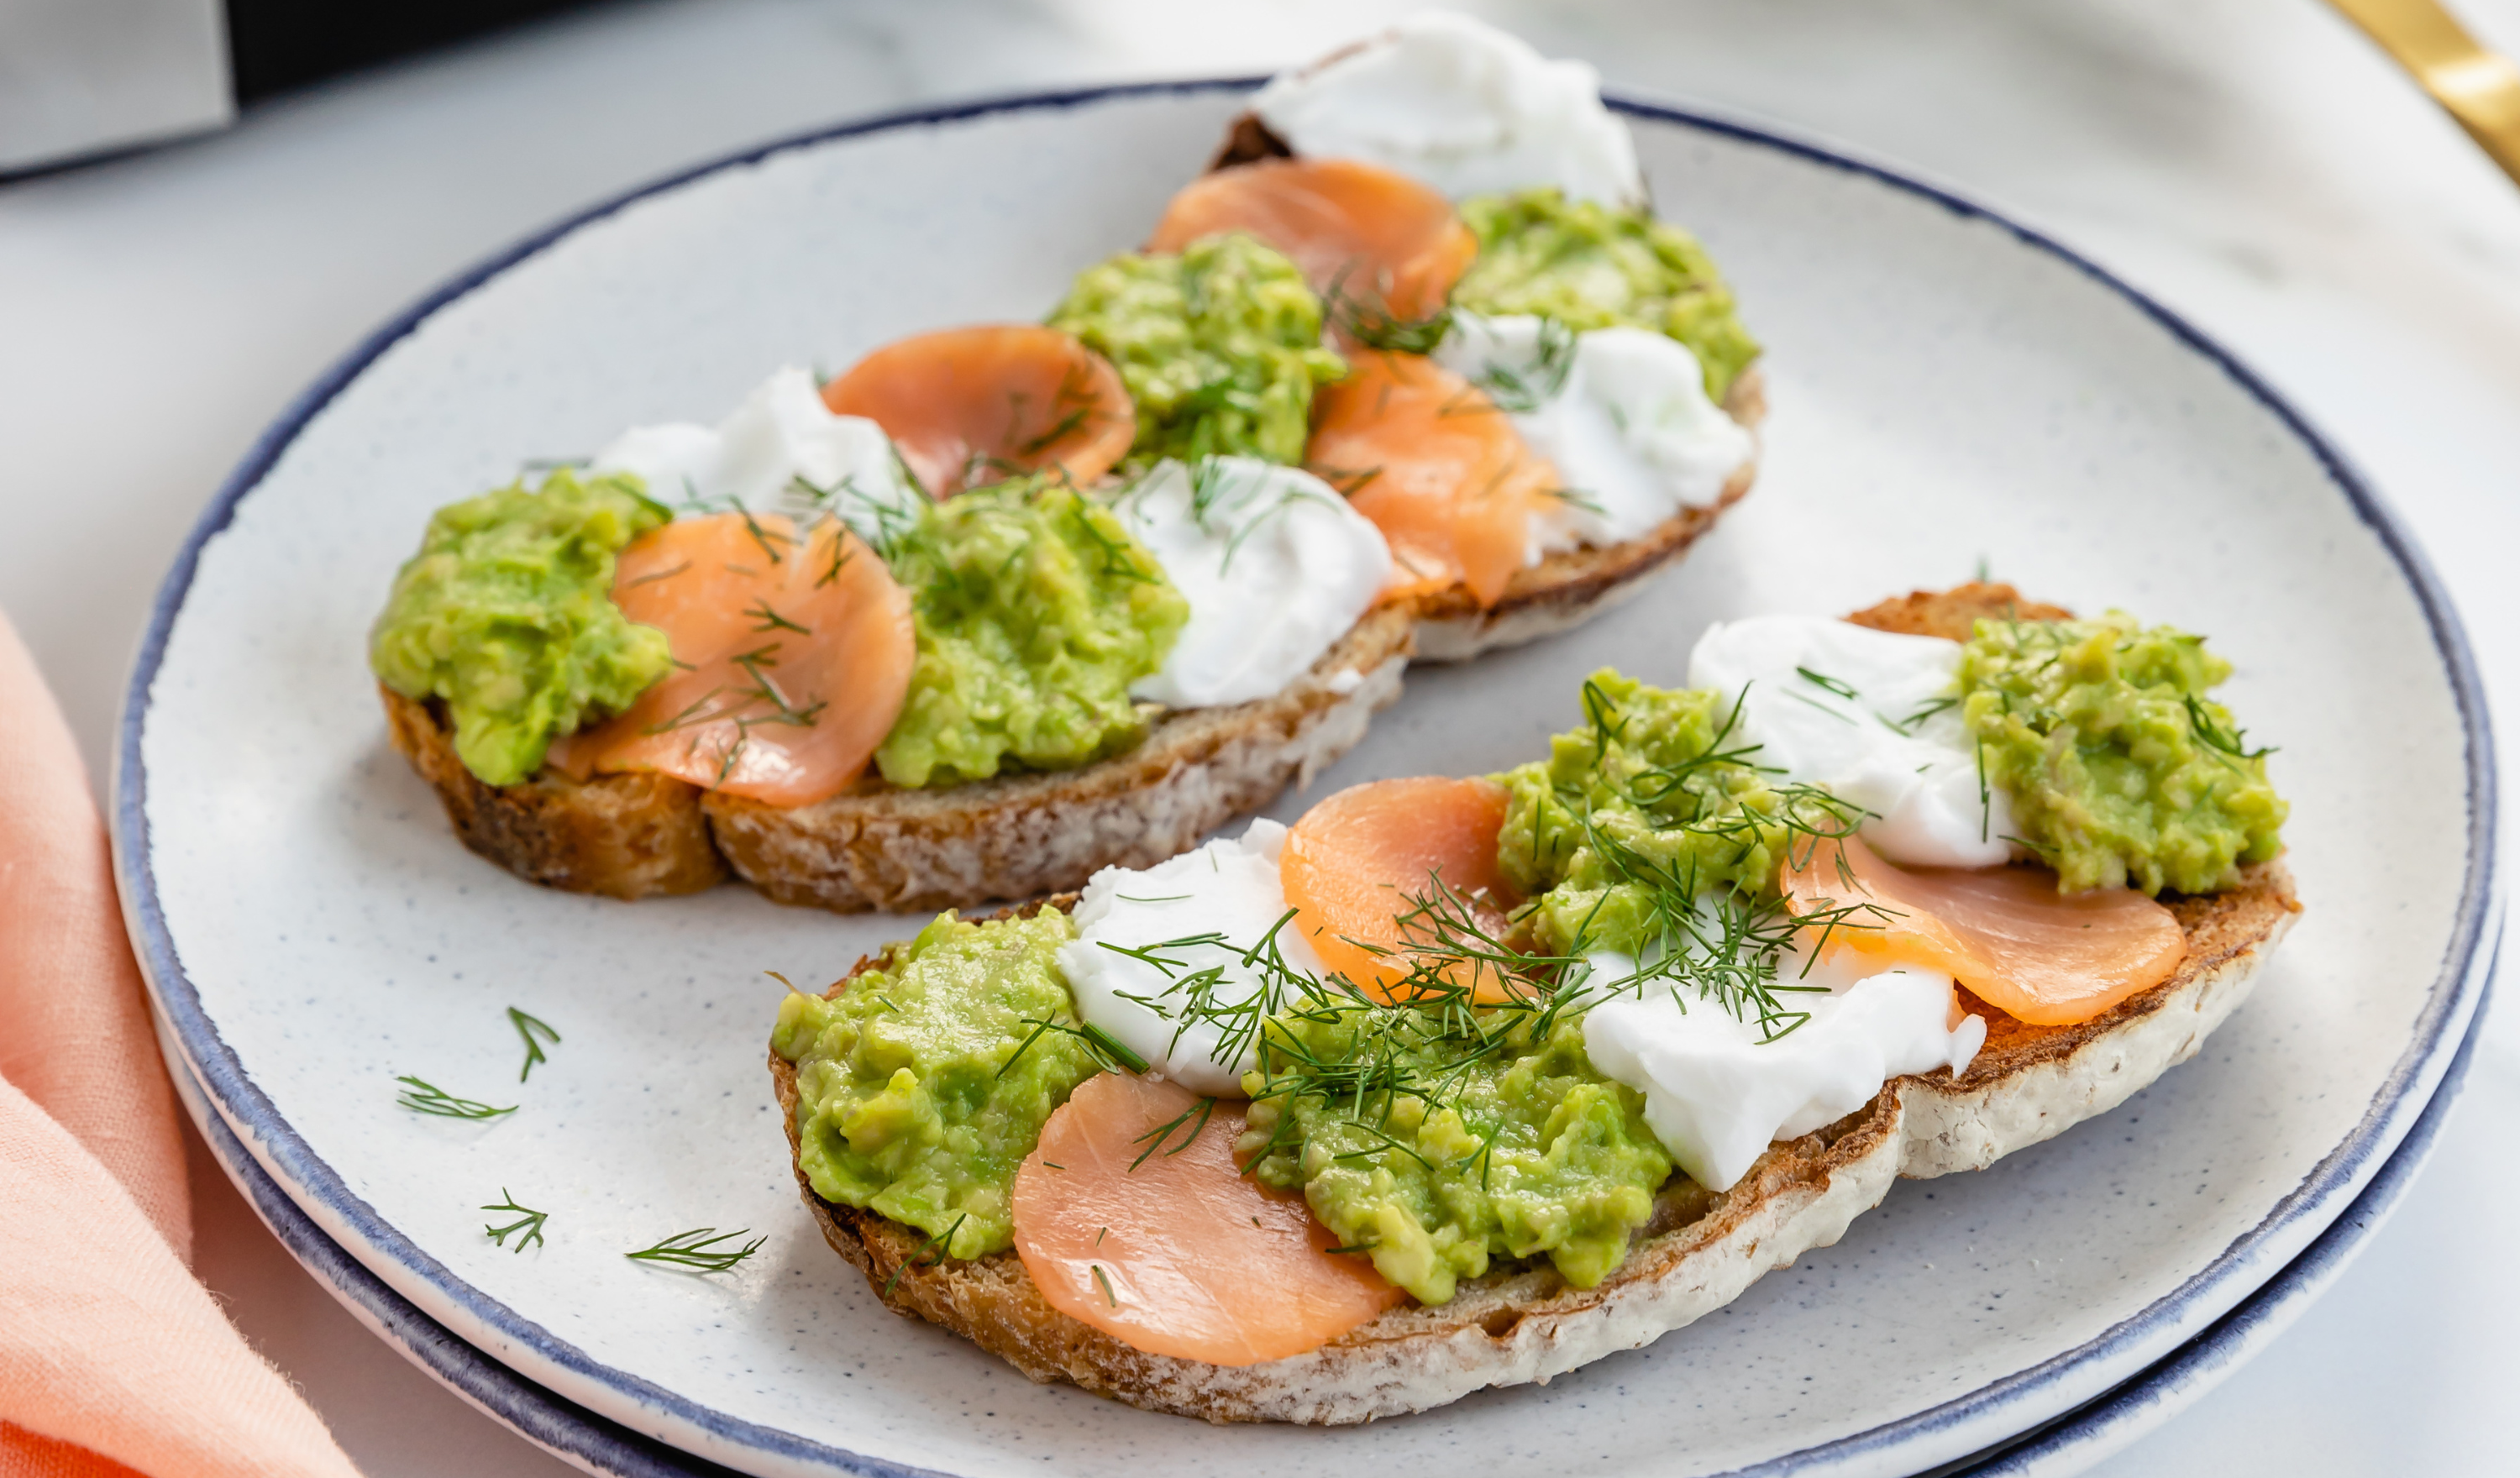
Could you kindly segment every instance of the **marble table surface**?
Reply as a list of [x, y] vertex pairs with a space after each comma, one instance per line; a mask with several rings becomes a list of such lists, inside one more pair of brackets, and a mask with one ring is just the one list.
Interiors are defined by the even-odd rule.
[[[630, 185], [738, 146], [825, 122], [932, 101], [1136, 77], [1258, 71], [1311, 55], [1412, 7], [1375, 0], [653, 0], [600, 8], [287, 98], [217, 136], [0, 188], [0, 454], [10, 467], [0, 598], [58, 690], [99, 777], [130, 654], [153, 592], [199, 509], [265, 422], [356, 337], [444, 276], [553, 218]], [[1470, 6], [1554, 53], [1590, 58], [1613, 84], [1759, 121], [1898, 163], [2009, 210], [2074, 244], [2231, 344], [2343, 443], [2412, 524], [2460, 604], [2496, 697], [2520, 695], [2520, 194], [2354, 31], [2314, 0], [1523, 0]], [[2092, 1470], [2112, 1476], [2488, 1471], [2509, 1457], [2498, 1416], [2520, 1351], [2520, 1262], [2506, 1253], [2520, 1199], [2495, 1137], [2520, 1125], [2520, 1009], [2504, 991], [2430, 1167], [2326, 1297], [2226, 1385]], [[200, 1270], [249, 1337], [301, 1386], [371, 1478], [453, 1472], [507, 1478], [570, 1470], [464, 1405], [357, 1326], [263, 1230], [196, 1143]], [[2508, 49], [2520, 46], [2520, 0], [2460, 0], [2471, 22]]]

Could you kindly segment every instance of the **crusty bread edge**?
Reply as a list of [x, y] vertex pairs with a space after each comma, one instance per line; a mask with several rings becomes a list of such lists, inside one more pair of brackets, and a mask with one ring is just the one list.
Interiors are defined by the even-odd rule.
[[[1767, 1271], [1838, 1239], [1856, 1216], [1881, 1202], [1895, 1177], [1924, 1178], [1982, 1166], [2109, 1109], [2192, 1053], [2246, 997], [2258, 968], [2300, 911], [2280, 861], [2248, 868], [2230, 892], [2172, 902], [2191, 950], [2172, 978], [2078, 1027], [2036, 1028], [2003, 1018], [1970, 1070], [1956, 1082], [1948, 1070], [1895, 1079], [1864, 1109], [1819, 1134], [1773, 1146], [1737, 1185], [1675, 1227], [1650, 1229], [1619, 1269], [1593, 1290], [1573, 1290], [1544, 1267], [1514, 1265], [1465, 1282], [1453, 1302], [1434, 1309], [1405, 1305], [1307, 1355], [1240, 1368], [1145, 1354], [1048, 1307], [1012, 1251], [968, 1262], [942, 1262], [916, 1232], [867, 1212], [824, 1201], [796, 1168], [803, 1198], [831, 1245], [868, 1276], [887, 1306], [961, 1333], [1041, 1381], [1063, 1380], [1143, 1408], [1222, 1422], [1259, 1420], [1340, 1425], [1431, 1409], [1487, 1387], [1545, 1381], [1608, 1355], [1644, 1344], [1732, 1301]], [[794, 1165], [797, 1146], [795, 1069], [774, 1052], [768, 1058]]]
[[1310, 668], [1278, 694], [1245, 703], [1168, 714], [1130, 751], [1077, 771], [1025, 776], [933, 791], [868, 786], [810, 806], [783, 808], [715, 793], [702, 798], [714, 837], [736, 873], [776, 901], [844, 912], [931, 910], [1077, 888], [1104, 866], [1145, 867], [1186, 850], [1218, 827], [1267, 805], [1289, 784], [1302, 785], [1364, 738], [1371, 715], [1396, 701], [1413, 644], [1412, 612], [1397, 606], [1372, 609]]
[[625, 899], [699, 891], [737, 874], [776, 901], [849, 912], [958, 907], [1076, 887], [1103, 865], [1143, 866], [1174, 854], [1236, 816], [1261, 809], [1289, 784], [1301, 785], [1362, 739], [1372, 714], [1396, 702], [1414, 640], [1413, 611], [1394, 605], [1371, 610], [1304, 674], [1277, 694], [1250, 702], [1166, 714], [1131, 751], [1075, 770], [1005, 778], [934, 790], [905, 790], [873, 783], [814, 806], [787, 808], [712, 793], [674, 778], [645, 773], [573, 780], [550, 768], [515, 786], [486, 786], [460, 762], [443, 707], [380, 688], [393, 745], [437, 791], [457, 834], [469, 849], [533, 883]]

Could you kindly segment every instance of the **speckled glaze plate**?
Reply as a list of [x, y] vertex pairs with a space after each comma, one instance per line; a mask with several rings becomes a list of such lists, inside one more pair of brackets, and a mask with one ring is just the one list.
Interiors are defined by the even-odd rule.
[[[893, 336], [958, 322], [1038, 316], [1078, 267], [1130, 245], [1205, 157], [1247, 83], [1201, 83], [1031, 98], [859, 124], [718, 163], [575, 218], [452, 283], [357, 348], [274, 426], [215, 500], [166, 583], [132, 681], [116, 772], [114, 829], [131, 923], [189, 1102], [233, 1171], [317, 1274], [422, 1364], [591, 1468], [660, 1472], [671, 1449], [754, 1473], [1102, 1473], [1122, 1464], [1254, 1477], [1333, 1470], [1909, 1473], [1955, 1461], [2087, 1406], [2212, 1329], [2344, 1221], [2436, 1096], [2485, 987], [2496, 919], [2492, 752], [2474, 666], [2439, 586], [2377, 497], [2280, 399], [2196, 332], [2052, 242], [1896, 173], [1730, 123], [1625, 102], [1657, 200], [1724, 261], [1768, 350], [1772, 413], [1761, 486], [1676, 573], [1582, 632], [1457, 668], [1421, 669], [1365, 742], [1280, 816], [1340, 785], [1380, 776], [1501, 769], [1575, 720], [1579, 678], [1603, 663], [1670, 683], [1706, 621], [1762, 610], [1840, 611], [1988, 567], [2041, 598], [2205, 630], [2240, 667], [2228, 695], [2275, 756], [2306, 916], [2240, 1013], [2198, 1055], [2109, 1116], [1975, 1175], [1902, 1185], [1846, 1235], [1700, 1323], [1560, 1379], [1359, 1429], [1215, 1428], [1038, 1385], [948, 1334], [887, 1315], [798, 1207], [762, 1056], [780, 988], [762, 970], [824, 981], [916, 921], [783, 911], [739, 888], [633, 906], [532, 889], [467, 854], [386, 740], [364, 663], [364, 630], [432, 508], [642, 421], [714, 417], [779, 363], [839, 367]], [[697, 1226], [753, 1229], [767, 1243], [735, 1273], [699, 1278], [621, 1256]], [[519, 1109], [484, 1124], [417, 1116], [394, 1104], [397, 1073]], [[551, 1213], [546, 1244], [518, 1255], [488, 1241], [479, 1208], [506, 1192]], [[511, 1005], [552, 1023], [563, 1039], [522, 1086]]]

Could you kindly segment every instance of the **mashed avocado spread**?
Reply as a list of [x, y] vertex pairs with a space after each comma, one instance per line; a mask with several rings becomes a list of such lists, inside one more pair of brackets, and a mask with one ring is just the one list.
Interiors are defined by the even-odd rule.
[[1530, 314], [1556, 320], [1574, 333], [1624, 325], [1662, 333], [1688, 345], [1700, 360], [1709, 396], [1720, 403], [1736, 377], [1761, 351], [1737, 319], [1733, 296], [1704, 248], [1688, 234], [1640, 209], [1611, 207], [1595, 202], [1568, 202], [1554, 187], [1472, 198], [1460, 205], [1462, 217], [1478, 239], [1479, 254], [1453, 291], [1454, 306], [1488, 316]]
[[1112, 511], [1049, 474], [983, 487], [930, 506], [891, 553], [892, 573], [913, 593], [917, 656], [903, 711], [875, 758], [886, 782], [914, 788], [985, 779], [1010, 768], [1055, 770], [1080, 766], [1129, 747], [1143, 738], [1148, 721], [1127, 694], [1133, 681], [1158, 670], [1188, 616], [1188, 603]]
[[1978, 621], [1960, 668], [1965, 718], [1988, 782], [2008, 794], [2024, 840], [2056, 870], [2065, 892], [2131, 884], [2146, 892], [2210, 892], [2233, 884], [2236, 865], [2270, 860], [2281, 849], [2279, 829], [2289, 810], [2266, 779], [2265, 750], [2250, 749], [2227, 709], [2202, 695], [2229, 676], [2229, 663], [2204, 649], [2203, 639], [2166, 627], [2142, 628], [2132, 616], [2116, 611], [2098, 621]]
[[1122, 253], [1084, 271], [1047, 323], [1081, 339], [1116, 365], [1137, 410], [1137, 433], [1128, 467], [1141, 470], [1167, 456], [1188, 463], [1212, 455], [1246, 455], [1289, 465], [1302, 460], [1315, 386], [1344, 376], [1345, 361], [1321, 345], [1322, 304], [1290, 259], [1247, 235], [1231, 234], [1195, 240], [1179, 254]]
[[370, 634], [371, 663], [381, 682], [408, 698], [445, 698], [454, 724], [456, 752], [473, 776], [494, 786], [520, 783], [539, 770], [550, 742], [592, 718], [619, 711], [667, 672], [671, 660], [664, 632], [629, 622], [609, 598], [618, 552], [633, 539], [670, 520], [668, 510], [645, 496], [640, 478], [619, 473], [582, 479], [565, 469], [553, 471], [535, 492], [518, 483], [442, 508], [431, 517], [420, 552], [401, 568], [384, 610]]
[[1550, 757], [1496, 777], [1509, 788], [1509, 805], [1500, 836], [1501, 871], [1531, 902], [1528, 924], [1547, 950], [1638, 952], [1671, 900], [1712, 891], [1772, 899], [1786, 850], [1796, 835], [1847, 830], [1851, 814], [1819, 794], [1754, 769], [1755, 753], [1740, 737], [1718, 728], [1723, 696], [1709, 690], [1661, 690], [1603, 668], [1584, 684], [1585, 724], [1552, 740]]
[[[1315, 1214], [1347, 1246], [1368, 1249], [1378, 1273], [1427, 1305], [1451, 1299], [1458, 1279], [1482, 1275], [1493, 1257], [1548, 1257], [1570, 1284], [1591, 1288], [1624, 1260], [1632, 1235], [1651, 1218], [1654, 1192], [1673, 1173], [1672, 1162], [1644, 1121], [1642, 1096], [1595, 1072], [1584, 1051], [1580, 1022], [1561, 1018], [1542, 1037], [1530, 1011], [1490, 1012], [1489, 1038], [1462, 1032], [1438, 1008], [1361, 1006], [1288, 1012], [1270, 1019], [1260, 1052], [1261, 1070], [1244, 1078], [1253, 1101], [1238, 1149], [1263, 1185], [1302, 1191]], [[1406, 1081], [1410, 1090], [1352, 1092], [1356, 1072], [1323, 1077], [1320, 1062], [1371, 1067], [1375, 1082]]]
[[792, 993], [783, 1003], [771, 1046], [797, 1067], [799, 1162], [818, 1194], [836, 1203], [865, 1208], [928, 1233], [945, 1255], [968, 1259], [1011, 1246], [1012, 1178], [1050, 1116], [1102, 1064], [1076, 1036], [1039, 1023], [1075, 1027], [1068, 992], [1054, 954], [1075, 932], [1064, 913], [1047, 908], [1031, 918], [971, 924], [949, 913], [932, 922], [881, 968], [865, 971], [833, 1000]]

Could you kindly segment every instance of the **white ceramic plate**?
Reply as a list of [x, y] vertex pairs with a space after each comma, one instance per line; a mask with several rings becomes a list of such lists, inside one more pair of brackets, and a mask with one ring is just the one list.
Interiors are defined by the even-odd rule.
[[[2087, 1403], [2207, 1328], [2312, 1243], [2368, 1184], [2433, 1096], [2483, 988], [2494, 904], [2492, 755], [2474, 670], [2439, 588], [2376, 499], [2286, 407], [2201, 336], [2048, 241], [1889, 173], [1721, 122], [1630, 107], [1657, 199], [1716, 250], [1768, 348], [1773, 413], [1761, 487], [1674, 576], [1582, 633], [1462, 667], [1413, 673], [1407, 697], [1311, 794], [1376, 776], [1501, 769], [1574, 720], [1576, 681], [1603, 662], [1669, 683], [1705, 621], [1763, 609], [1836, 612], [1990, 566], [2039, 597], [2203, 629], [2241, 668], [2228, 694], [2275, 758], [2307, 916], [2244, 1010], [2198, 1056], [2109, 1117], [1977, 1175], [1902, 1186], [1844, 1238], [1691, 1328], [1561, 1379], [1359, 1430], [1217, 1429], [1031, 1383], [956, 1338], [886, 1315], [798, 1207], [761, 1059], [779, 989], [761, 970], [825, 981], [915, 922], [782, 911], [740, 889], [629, 906], [531, 889], [464, 852], [385, 739], [364, 662], [364, 630], [432, 508], [643, 420], [714, 417], [783, 361], [840, 367], [887, 337], [954, 322], [1039, 316], [1078, 267], [1136, 241], [1238, 106], [1233, 85], [1191, 84], [1019, 101], [851, 128], [712, 167], [575, 220], [454, 284], [357, 350], [270, 433], [219, 497], [168, 581], [132, 683], [113, 809], [126, 896], [170, 1050], [200, 1087], [193, 1103], [347, 1258], [432, 1322], [598, 1416], [748, 1472], [1099, 1473], [1122, 1462], [1264, 1475], [1370, 1467], [1400, 1476], [1535, 1463], [1701, 1474], [1796, 1460], [1803, 1471], [1895, 1474], [1954, 1459]], [[620, 1254], [696, 1225], [766, 1232], [765, 1248], [735, 1274], [703, 1279], [627, 1262]], [[398, 1072], [522, 1109], [483, 1125], [419, 1117], [394, 1106]], [[479, 1207], [506, 1190], [552, 1213], [548, 1245], [518, 1256], [488, 1243]], [[565, 1039], [520, 1088], [509, 1005], [552, 1022]]]

